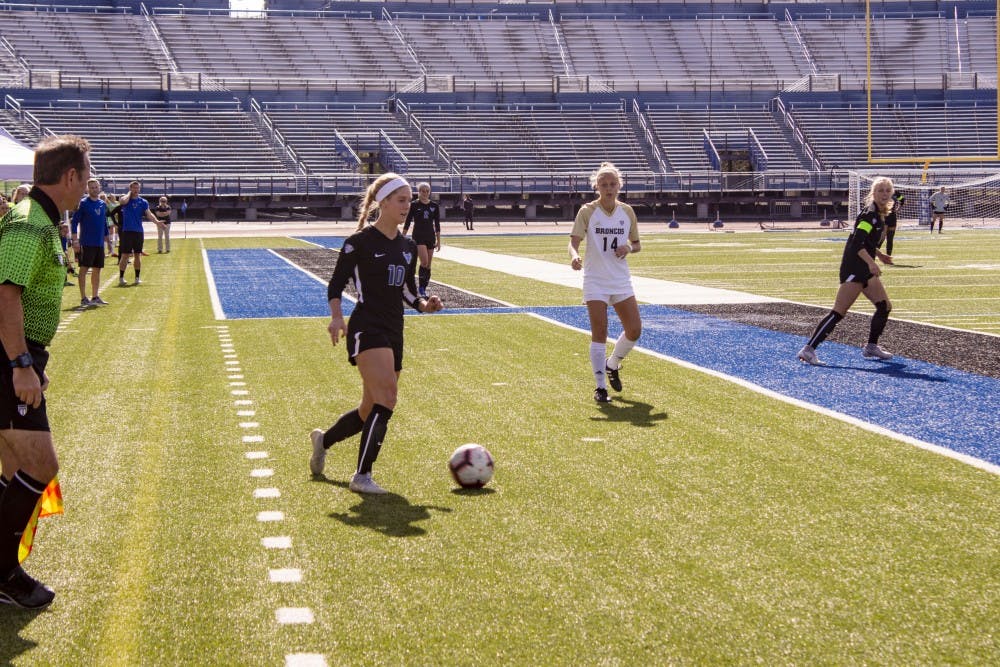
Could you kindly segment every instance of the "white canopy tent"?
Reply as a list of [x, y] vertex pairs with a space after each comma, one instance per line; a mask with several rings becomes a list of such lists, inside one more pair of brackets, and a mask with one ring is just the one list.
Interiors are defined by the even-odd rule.
[[34, 160], [34, 150], [19, 143], [0, 128], [0, 180], [31, 182], [33, 176]]

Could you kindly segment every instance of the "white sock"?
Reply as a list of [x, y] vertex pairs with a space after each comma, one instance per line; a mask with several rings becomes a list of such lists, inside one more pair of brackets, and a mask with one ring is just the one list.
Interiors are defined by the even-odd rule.
[[596, 382], [597, 388], [606, 389], [605, 367], [606, 343], [591, 342], [590, 347], [590, 359]]
[[612, 354], [607, 361], [607, 367], [613, 370], [617, 370], [620, 366], [621, 362], [633, 348], [637, 342], [628, 339], [623, 332], [618, 338], [615, 344]]

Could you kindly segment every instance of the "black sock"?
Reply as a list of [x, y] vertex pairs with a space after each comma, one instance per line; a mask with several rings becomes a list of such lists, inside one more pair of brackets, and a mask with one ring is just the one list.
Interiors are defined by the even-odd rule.
[[323, 446], [327, 449], [336, 443], [361, 432], [365, 422], [360, 417], [358, 410], [355, 409], [342, 415], [334, 425], [324, 433], [323, 440]]
[[886, 300], [882, 300], [875, 304], [876, 311], [871, 320], [868, 344], [877, 344], [878, 340], [882, 333], [887, 323], [889, 314], [891, 309]]
[[120, 269], [119, 274], [120, 272], [120, 280], [124, 280], [125, 271], [124, 269]]
[[0, 506], [0, 576], [8, 574], [18, 565], [18, 551], [22, 535], [45, 488], [45, 484], [33, 479], [20, 469], [16, 473], [3, 494]]
[[422, 290], [426, 289], [429, 283], [431, 271], [428, 267], [419, 267], [418, 272], [418, 288]]
[[807, 344], [814, 349], [825, 339], [843, 317], [835, 311], [831, 310], [819, 323], [814, 330]]
[[135, 269], [135, 279], [138, 280], [139, 280], [140, 276], [140, 269]]
[[391, 409], [376, 403], [365, 422], [362, 430], [359, 451], [357, 473], [366, 474], [371, 472], [372, 465], [377, 458], [386, 434], [387, 424], [393, 413]]

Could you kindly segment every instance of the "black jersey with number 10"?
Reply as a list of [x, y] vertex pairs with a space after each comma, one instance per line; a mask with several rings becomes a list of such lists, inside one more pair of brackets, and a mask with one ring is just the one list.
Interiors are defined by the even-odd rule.
[[328, 300], [341, 297], [344, 288], [350, 280], [358, 293], [358, 302], [352, 317], [363, 317], [366, 321], [386, 330], [403, 334], [403, 301], [415, 309], [418, 301], [415, 273], [417, 257], [416, 246], [412, 240], [399, 233], [392, 239], [388, 238], [374, 226], [368, 226], [347, 239], [342, 247], [332, 276], [328, 286]]

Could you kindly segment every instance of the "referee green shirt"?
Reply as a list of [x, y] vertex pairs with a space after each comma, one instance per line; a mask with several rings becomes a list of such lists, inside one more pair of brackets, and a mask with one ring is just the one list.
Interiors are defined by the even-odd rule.
[[22, 287], [21, 301], [24, 314], [24, 331], [26, 339], [43, 346], [50, 345], [60, 319], [62, 295], [66, 274], [65, 260], [59, 236], [59, 212], [54, 202], [41, 189], [33, 188], [28, 196], [12, 208], [0, 221], [0, 284], [10, 283]]

